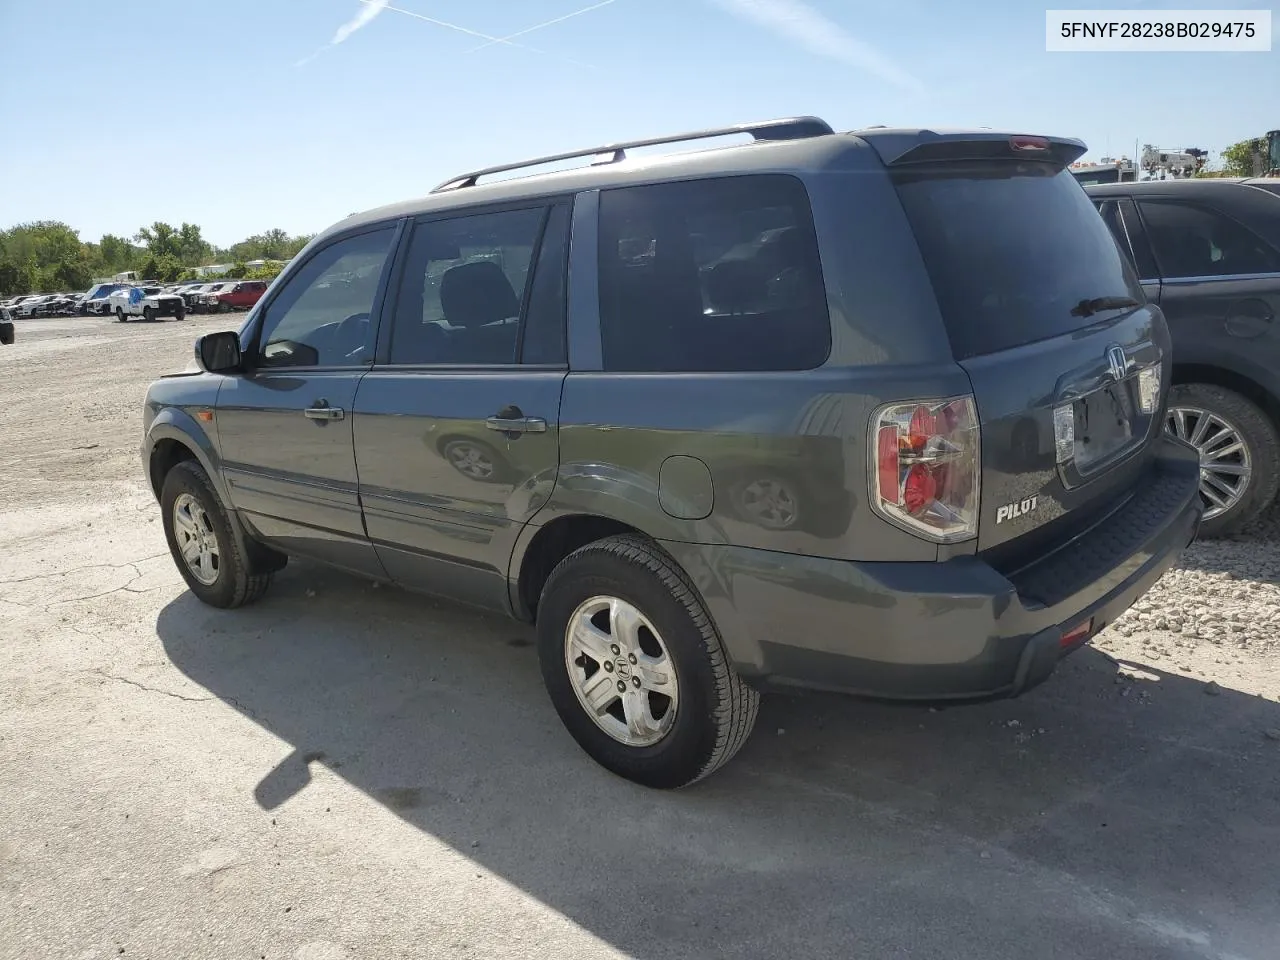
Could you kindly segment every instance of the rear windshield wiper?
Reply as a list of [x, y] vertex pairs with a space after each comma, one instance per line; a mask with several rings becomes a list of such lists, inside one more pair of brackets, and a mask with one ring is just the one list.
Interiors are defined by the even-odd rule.
[[1070, 312], [1074, 316], [1088, 317], [1105, 310], [1119, 309], [1142, 306], [1139, 302], [1130, 297], [1112, 296], [1081, 300]]

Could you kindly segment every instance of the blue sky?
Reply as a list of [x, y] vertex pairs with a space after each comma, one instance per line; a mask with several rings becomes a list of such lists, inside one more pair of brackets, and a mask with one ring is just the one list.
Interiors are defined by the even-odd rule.
[[[63, 219], [94, 241], [104, 232], [129, 235], [153, 220], [198, 222], [212, 241], [224, 245], [276, 225], [294, 233], [315, 231], [354, 211], [424, 193], [463, 169], [619, 139], [791, 114], [817, 114], [842, 130], [864, 125], [979, 126], [1079, 136], [1093, 155], [1132, 153], [1134, 141], [1212, 149], [1280, 127], [1280, 38], [1270, 54], [1046, 54], [1043, 4], [995, 0], [980, 5], [924, 0], [530, 0], [395, 0], [379, 11], [380, 0], [0, 0], [0, 35], [10, 41], [0, 89], [0, 120], [7, 146], [0, 158], [0, 227], [31, 219]], [[1056, 2], [1052, 8], [1251, 8], [1258, 2]], [[526, 34], [519, 32], [594, 7]]]

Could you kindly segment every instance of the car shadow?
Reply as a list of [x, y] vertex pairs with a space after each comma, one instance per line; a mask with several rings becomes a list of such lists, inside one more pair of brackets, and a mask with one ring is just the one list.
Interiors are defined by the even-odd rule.
[[1280, 704], [1136, 664], [1123, 666], [1089, 647], [1066, 660], [1051, 681], [1019, 700], [950, 707], [888, 705], [824, 695], [765, 697], [755, 735], [734, 761], [704, 783], [679, 792], [646, 791], [593, 764], [564, 732], [543, 691], [529, 627], [294, 562], [260, 604], [235, 612], [212, 611], [186, 592], [161, 610], [156, 628], [170, 658], [183, 673], [292, 746], [286, 757], [262, 776], [247, 803], [274, 812], [302, 793], [319, 763], [402, 818], [634, 958], [935, 955], [1021, 958], [1069, 955], [1084, 958], [1270, 955], [1280, 930], [1275, 867], [1280, 858]]
[[1277, 501], [1257, 519], [1232, 535], [1214, 539], [1198, 538], [1183, 553], [1179, 560], [1180, 567], [1213, 573], [1230, 574], [1236, 577], [1263, 581], [1280, 582], [1280, 501]]

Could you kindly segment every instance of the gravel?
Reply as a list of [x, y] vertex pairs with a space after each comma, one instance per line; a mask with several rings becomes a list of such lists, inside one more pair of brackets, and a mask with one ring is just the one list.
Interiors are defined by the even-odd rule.
[[1274, 693], [1280, 677], [1275, 676], [1280, 644], [1280, 504], [1275, 505], [1255, 523], [1230, 538], [1197, 541], [1186, 550], [1181, 559], [1154, 587], [1097, 638], [1097, 646], [1115, 655], [1186, 674], [1208, 676], [1209, 666], [1264, 667], [1271, 676], [1264, 687]]

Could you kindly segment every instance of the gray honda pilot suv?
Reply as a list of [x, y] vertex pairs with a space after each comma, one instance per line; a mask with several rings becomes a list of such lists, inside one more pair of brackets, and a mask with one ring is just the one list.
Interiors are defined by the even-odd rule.
[[[1171, 363], [1167, 326], [1067, 166], [1085, 151], [1080, 141], [1037, 136], [876, 128], [840, 134], [816, 118], [797, 118], [612, 145], [459, 175], [423, 198], [349, 217], [316, 238], [272, 285], [238, 331], [206, 335], [195, 344], [198, 371], [160, 379], [147, 392], [142, 456], [176, 564], [196, 597], [218, 608], [256, 601], [292, 555], [534, 621], [543, 676], [554, 707], [581, 748], [614, 773], [657, 788], [686, 785], [716, 770], [744, 744], [756, 717], [759, 689], [780, 685], [922, 700], [1017, 695], [1037, 684], [1152, 585], [1196, 534], [1201, 514], [1196, 450], [1162, 430]], [[753, 141], [638, 159], [628, 149], [730, 135]], [[555, 161], [561, 169], [498, 177]]]

